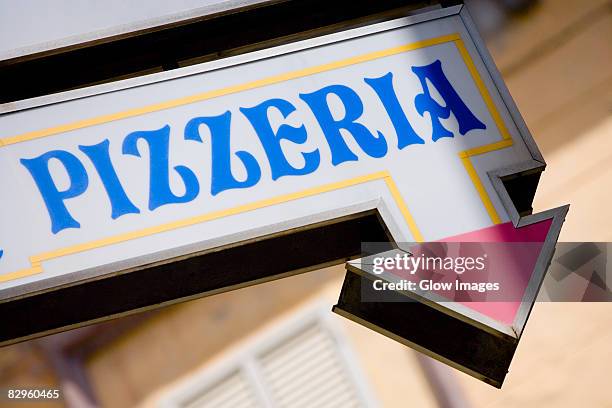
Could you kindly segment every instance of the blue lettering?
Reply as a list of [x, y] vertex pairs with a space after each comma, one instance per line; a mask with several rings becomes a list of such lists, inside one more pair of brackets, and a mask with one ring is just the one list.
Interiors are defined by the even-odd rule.
[[[299, 96], [311, 110], [322, 131], [330, 150], [332, 165], [336, 166], [348, 161], [358, 161], [358, 155], [350, 149], [346, 138], [352, 137], [359, 149], [371, 158], [383, 158], [388, 152], [387, 140], [381, 131], [374, 133], [359, 121], [364, 112], [364, 105], [359, 95], [349, 86], [334, 84]], [[66, 228], [80, 228], [80, 223], [73, 218], [66, 205], [67, 200], [80, 196], [89, 188], [89, 177], [83, 164], [75, 155], [63, 150], [53, 150], [33, 159], [20, 159], [21, 163], [30, 173], [45, 203], [51, 222], [51, 229], [54, 235]], [[320, 149], [315, 148], [310, 151], [299, 151], [304, 164], [292, 165], [283, 150], [283, 143], [289, 142], [295, 145], [304, 145], [309, 138], [305, 125], [294, 126], [284, 123], [273, 129], [269, 115], [279, 113], [286, 120], [297, 108], [286, 99], [272, 98], [251, 107], [239, 108], [254, 130], [266, 154], [270, 166], [272, 181], [285, 176], [299, 176], [315, 172], [321, 165]], [[261, 167], [254, 155], [244, 150], [231, 151], [231, 124], [232, 114], [229, 110], [219, 116], [194, 117], [185, 126], [183, 139], [203, 143], [200, 126], [205, 125], [210, 133], [211, 153], [211, 193], [213, 197], [226, 190], [250, 188], [261, 180]], [[122, 145], [122, 154], [140, 157], [139, 144], [141, 139], [147, 144], [149, 158], [149, 211], [165, 205], [191, 202], [199, 195], [200, 186], [196, 173], [182, 164], [173, 167], [185, 189], [181, 196], [173, 193], [170, 183], [171, 172], [169, 159], [170, 149], [170, 125], [155, 130], [135, 131], [126, 135]], [[441, 62], [437, 60], [429, 65], [411, 67], [419, 80], [423, 91], [414, 98], [415, 109], [423, 118], [428, 112], [432, 125], [432, 141], [455, 135], [441, 124], [453, 114], [458, 124], [460, 134], [465, 135], [468, 131], [487, 128], [465, 104], [444, 73]], [[111, 208], [112, 220], [127, 214], [140, 214], [139, 210], [129, 198], [114, 167], [110, 154], [110, 141], [106, 139], [98, 144], [78, 147], [92, 163], [105, 189]], [[425, 142], [415, 131], [400, 102], [394, 86], [392, 72], [375, 78], [364, 78], [364, 82], [375, 92], [386, 112], [396, 133], [398, 149]], [[51, 174], [49, 163], [54, 160], [62, 165], [69, 179], [68, 188], [59, 187]], [[232, 171], [232, 162], [237, 159], [243, 167], [245, 176], [238, 180]], [[344, 113], [333, 114], [330, 98], [338, 100]], [[437, 102], [431, 95], [437, 90], [442, 102]]]
[[141, 157], [137, 145], [138, 140], [143, 139], [148, 144], [150, 161], [150, 182], [149, 209], [154, 210], [159, 207], [168, 204], [189, 202], [196, 198], [199, 193], [199, 184], [195, 175], [190, 169], [185, 166], [175, 166], [174, 169], [180, 176], [185, 186], [185, 193], [181, 196], [175, 195], [171, 190], [169, 182], [169, 141], [170, 127], [167, 125], [157, 130], [149, 131], [138, 131], [128, 134], [124, 140], [122, 149], [123, 154]]
[[255, 158], [249, 153], [245, 151], [238, 151], [235, 153], [242, 163], [246, 170], [247, 176], [245, 180], [240, 181], [233, 176], [231, 168], [230, 134], [231, 116], [231, 112], [228, 111], [223, 114], [215, 117], [199, 117], [191, 119], [186, 125], [184, 139], [203, 142], [199, 132], [199, 127], [203, 124], [207, 125], [211, 133], [211, 150], [212, 160], [211, 193], [213, 196], [223, 191], [230, 189], [251, 187], [259, 181], [261, 176], [261, 170]]
[[[419, 79], [424, 92], [415, 96], [415, 106], [419, 114], [423, 117], [425, 112], [429, 112], [433, 128], [432, 135], [432, 139], [434, 142], [443, 137], [454, 137], [453, 133], [448, 130], [441, 124], [440, 119], [449, 119], [451, 111], [454, 115], [459, 125], [459, 131], [463, 136], [469, 131], [475, 129], [486, 129], [485, 124], [478, 120], [465, 104], [453, 87], [443, 72], [440, 60], [437, 60], [429, 65], [417, 67], [413, 65], [412, 70]], [[442, 106], [435, 101], [432, 97], [427, 83], [427, 79], [431, 82], [445, 102], [447, 106]]]
[[[355, 121], [363, 114], [363, 103], [355, 91], [345, 85], [332, 85], [308, 94], [300, 94], [300, 98], [306, 102], [314, 114], [328, 142], [332, 155], [332, 164], [337, 165], [347, 161], [354, 161], [358, 160], [357, 156], [351, 151], [344, 140], [340, 130], [344, 129], [351, 134], [364, 152], [372, 157], [379, 158], [384, 156], [387, 152], [387, 144], [383, 134], [378, 130], [378, 137], [374, 136], [365, 126]], [[345, 110], [344, 118], [338, 120], [334, 119], [327, 101], [327, 96], [334, 93], [343, 103]]]
[[298, 128], [284, 124], [280, 126], [276, 132], [272, 128], [268, 116], [268, 109], [275, 108], [286, 118], [296, 109], [291, 103], [283, 99], [271, 99], [251, 108], [240, 108], [240, 111], [247, 117], [257, 134], [263, 146], [269, 161], [273, 180], [275, 180], [286, 175], [303, 175], [311, 173], [317, 169], [320, 163], [320, 155], [318, 149], [306, 153], [302, 153], [304, 160], [304, 166], [301, 168], [295, 168], [288, 162], [282, 150], [281, 145], [281, 140], [287, 140], [297, 144], [303, 144], [307, 139], [307, 132], [303, 125]]
[[[80, 228], [80, 224], [71, 215], [67, 209], [64, 200], [79, 196], [87, 190], [89, 181], [86, 170], [77, 157], [67, 151], [59, 150], [54, 150], [32, 159], [20, 159], [21, 164], [26, 167], [32, 176], [37, 186], [46, 205], [51, 221], [51, 228], [53, 235], [67, 228]], [[66, 190], [60, 191], [54, 181], [50, 173], [49, 166], [49, 161], [53, 159], [58, 160], [64, 167], [70, 179], [70, 185]]]
[[109, 147], [110, 141], [107, 139], [97, 145], [87, 146], [80, 145], [79, 149], [86, 154], [94, 166], [103, 184], [110, 202], [112, 210], [111, 219], [116, 219], [126, 214], [133, 213], [140, 213], [139, 209], [129, 200], [123, 188], [112, 163], [109, 152]]
[[401, 149], [409, 145], [416, 144], [424, 144], [425, 142], [422, 138], [417, 135], [405, 114], [401, 106], [393, 86], [393, 74], [390, 72], [379, 78], [370, 79], [365, 77], [364, 81], [376, 92], [393, 124], [398, 140], [398, 148]]

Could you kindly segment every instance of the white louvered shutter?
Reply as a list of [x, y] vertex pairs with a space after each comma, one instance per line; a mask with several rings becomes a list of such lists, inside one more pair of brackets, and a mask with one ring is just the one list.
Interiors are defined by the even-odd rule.
[[270, 393], [273, 403], [279, 407], [353, 407], [364, 406], [360, 402], [356, 385], [348, 375], [347, 368], [343, 362], [336, 343], [331, 334], [318, 324], [314, 324], [289, 339], [258, 359], [261, 369], [263, 383]]
[[219, 381], [204, 389], [199, 393], [193, 396], [194, 399], [184, 401], [183, 407], [188, 408], [197, 408], [201, 407], [220, 408], [228, 407], [237, 408], [247, 408], [259, 406], [258, 402], [251, 383], [239, 370], [234, 373], [223, 378]]
[[[188, 380], [186, 384], [173, 391], [162, 403], [161, 407], [204, 408], [244, 408], [248, 407], [277, 408], [331, 408], [370, 407], [375, 405], [367, 389], [367, 384], [360, 375], [359, 370], [341, 335], [330, 320], [317, 309], [318, 313], [300, 314], [292, 322], [265, 333], [258, 339], [215, 366], [205, 369]], [[330, 313], [327, 308], [323, 313]]]

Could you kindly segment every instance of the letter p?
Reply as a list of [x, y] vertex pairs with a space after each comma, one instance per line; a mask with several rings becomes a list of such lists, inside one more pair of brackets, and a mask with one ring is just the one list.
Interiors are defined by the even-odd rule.
[[[77, 197], [87, 190], [88, 186], [88, 178], [86, 170], [83, 165], [76, 156], [66, 151], [58, 150], [54, 150], [32, 159], [20, 159], [21, 164], [28, 169], [34, 180], [39, 190], [46, 205], [51, 221], [51, 228], [54, 235], [66, 228], [80, 228], [80, 224], [71, 215], [66, 207], [64, 201], [71, 198]], [[51, 159], [58, 160], [64, 167], [68, 175], [70, 182], [68, 188], [64, 190], [60, 190], [53, 179], [50, 172], [49, 163]]]

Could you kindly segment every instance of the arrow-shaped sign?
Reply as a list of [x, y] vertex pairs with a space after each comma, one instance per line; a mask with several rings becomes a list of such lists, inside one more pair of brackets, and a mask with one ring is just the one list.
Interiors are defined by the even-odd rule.
[[[416, 244], [398, 243], [397, 249], [369, 256], [347, 263], [347, 274], [335, 312], [497, 387], [501, 386], [551, 260], [561, 227], [569, 206], [561, 207], [536, 214], [521, 216], [504, 182], [507, 177], [520, 177], [541, 164], [535, 161], [512, 169], [505, 169], [488, 174], [513, 221], [446, 238], [434, 243]], [[366, 253], [373, 253], [364, 247]]]

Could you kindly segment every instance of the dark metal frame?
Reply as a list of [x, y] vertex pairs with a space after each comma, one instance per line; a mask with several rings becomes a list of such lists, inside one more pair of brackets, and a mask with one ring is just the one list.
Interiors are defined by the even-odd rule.
[[267, 2], [156, 27], [79, 44], [0, 61], [0, 104], [31, 98], [150, 73], [170, 70], [181, 67], [305, 39], [391, 18], [405, 16], [408, 12], [441, 3], [433, 0], [281, 0]]
[[390, 236], [376, 209], [302, 227], [193, 254], [147, 265], [104, 278], [81, 282], [50, 291], [0, 303], [0, 318], [2, 325], [0, 332], [0, 345], [6, 345], [65, 330], [175, 303], [215, 294], [338, 264], [361, 256], [361, 242], [390, 242]]

